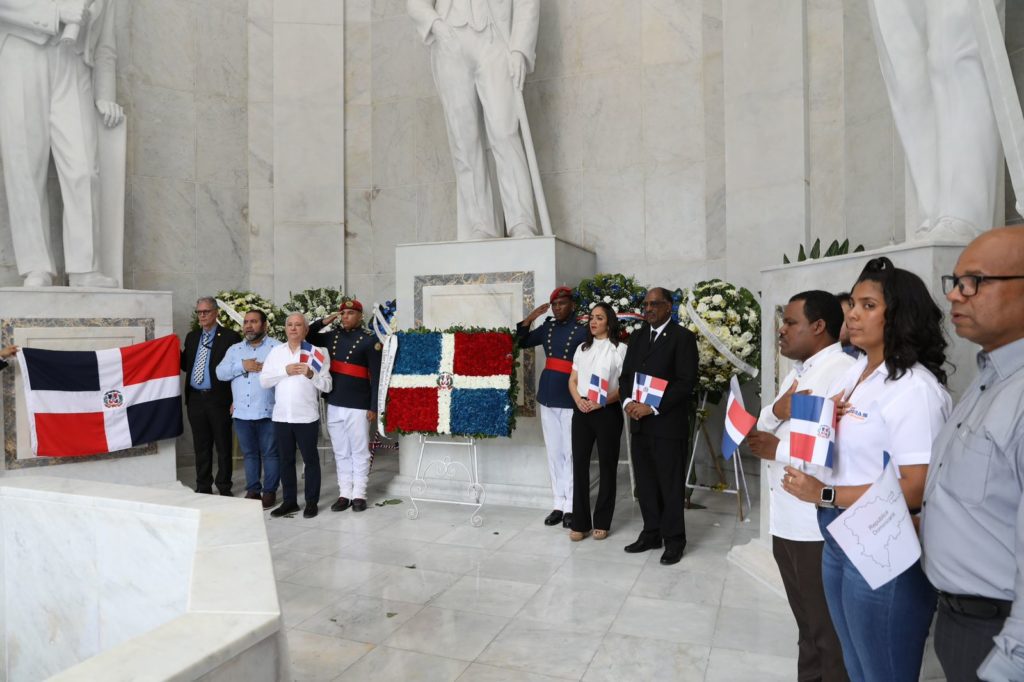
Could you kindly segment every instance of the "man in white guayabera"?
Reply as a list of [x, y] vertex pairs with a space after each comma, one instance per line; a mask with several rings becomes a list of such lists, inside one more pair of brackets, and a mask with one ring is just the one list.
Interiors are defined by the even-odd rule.
[[509, 237], [527, 237], [537, 234], [530, 174], [519, 128], [517, 101], [527, 73], [533, 70], [539, 21], [539, 0], [407, 0], [407, 8], [418, 33], [429, 47], [433, 75], [445, 114], [457, 185], [458, 240], [500, 237], [485, 153], [485, 132], [494, 156], [505, 223]]
[[968, 0], [869, 0], [880, 64], [921, 211], [921, 221], [912, 239], [950, 239], [967, 241], [993, 226], [998, 176], [1004, 168], [999, 154], [1000, 140]]
[[98, 257], [100, 194], [97, 115], [107, 128], [120, 124], [125, 114], [115, 100], [115, 68], [114, 5], [112, 0], [3, 0], [0, 4], [0, 151], [16, 261], [25, 286], [50, 286], [57, 270], [49, 246], [49, 215], [46, 189], [48, 160], [52, 151], [61, 187], [65, 265], [71, 286], [117, 286], [117, 281], [99, 272]]

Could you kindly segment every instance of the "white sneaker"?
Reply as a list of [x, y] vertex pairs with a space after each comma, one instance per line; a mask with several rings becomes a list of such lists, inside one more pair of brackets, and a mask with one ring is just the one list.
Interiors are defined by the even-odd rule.
[[47, 287], [52, 286], [52, 278], [50, 274], [46, 272], [36, 271], [31, 271], [24, 277], [23, 286], [26, 287]]
[[94, 287], [119, 288], [116, 280], [103, 274], [98, 271], [92, 271], [85, 273], [73, 273], [69, 274], [69, 285], [73, 287]]

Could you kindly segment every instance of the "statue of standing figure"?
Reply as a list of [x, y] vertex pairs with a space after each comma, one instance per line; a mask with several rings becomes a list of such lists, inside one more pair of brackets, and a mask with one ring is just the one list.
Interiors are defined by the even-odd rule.
[[[432, 71], [445, 115], [457, 181], [458, 240], [500, 237], [485, 152], [485, 138], [494, 154], [500, 197], [509, 237], [526, 237], [538, 234], [532, 181], [540, 182], [535, 167], [532, 178], [526, 155], [532, 152], [532, 141], [519, 137], [520, 122], [526, 117], [521, 104], [521, 93], [526, 75], [533, 70], [539, 22], [539, 0], [407, 0], [407, 9], [420, 36], [429, 47]], [[538, 203], [543, 203], [543, 194], [538, 191]], [[528, 126], [524, 126], [524, 136], [528, 136]]]
[[49, 245], [50, 220], [46, 188], [49, 157], [52, 152], [59, 179], [63, 204], [64, 267], [72, 286], [118, 287], [118, 280], [100, 271], [101, 195], [98, 144], [98, 122], [111, 129], [123, 121], [124, 111], [116, 102], [114, 0], [4, 0], [0, 5], [0, 152], [17, 266], [26, 286], [51, 286], [57, 270]]
[[868, 0], [881, 68], [923, 219], [913, 239], [969, 241], [993, 225], [999, 176], [1002, 171], [999, 154], [1000, 137], [980, 53], [978, 40], [972, 21], [969, 0]]

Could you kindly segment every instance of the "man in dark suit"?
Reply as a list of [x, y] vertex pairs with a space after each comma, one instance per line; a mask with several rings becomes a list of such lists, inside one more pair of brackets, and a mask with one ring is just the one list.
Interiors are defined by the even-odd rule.
[[195, 311], [201, 329], [187, 333], [181, 359], [181, 370], [186, 373], [185, 390], [185, 401], [193, 438], [196, 464], [196, 493], [213, 493], [212, 451], [215, 444], [218, 456], [217, 487], [221, 495], [232, 496], [232, 439], [231, 406], [232, 402], [231, 383], [218, 380], [215, 369], [231, 346], [242, 340], [238, 333], [220, 326], [217, 321], [218, 307], [215, 299], [210, 296], [197, 299]]
[[675, 564], [681, 559], [686, 542], [684, 520], [684, 478], [687, 439], [689, 430], [688, 404], [698, 379], [698, 354], [695, 336], [690, 331], [671, 321], [671, 294], [665, 288], [652, 288], [644, 299], [645, 324], [631, 336], [620, 379], [623, 395], [632, 395], [635, 374], [639, 373], [666, 380], [667, 386], [657, 408], [638, 402], [631, 397], [624, 399], [624, 409], [629, 421], [632, 447], [631, 452], [644, 527], [637, 540], [624, 548], [627, 553], [637, 553], [666, 546], [660, 563]]

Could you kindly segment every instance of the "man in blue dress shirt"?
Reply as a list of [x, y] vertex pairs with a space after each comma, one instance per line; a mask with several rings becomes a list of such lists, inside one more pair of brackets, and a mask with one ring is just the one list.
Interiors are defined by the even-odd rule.
[[[553, 526], [561, 522], [566, 529], [571, 526], [573, 488], [571, 426], [574, 403], [567, 387], [572, 368], [572, 361], [576, 348], [587, 339], [587, 326], [576, 321], [571, 288], [558, 286], [551, 294], [549, 302], [538, 307], [525, 319], [517, 325], [518, 344], [523, 349], [543, 345], [546, 357], [544, 369], [541, 373], [537, 400], [540, 405], [540, 416], [547, 453], [554, 500], [553, 510], [544, 520], [545, 525]], [[531, 332], [531, 324], [550, 309], [553, 315]]]
[[[274, 390], [261, 388], [259, 375], [266, 357], [280, 342], [267, 336], [267, 317], [263, 310], [251, 310], [244, 315], [243, 330], [244, 340], [230, 347], [215, 372], [219, 380], [231, 383], [233, 402], [232, 413], [235, 431], [243, 455], [246, 480], [246, 499], [261, 499], [264, 510], [275, 505], [280, 472], [278, 452], [271, 418], [274, 405]], [[261, 485], [261, 460], [263, 480]]]

